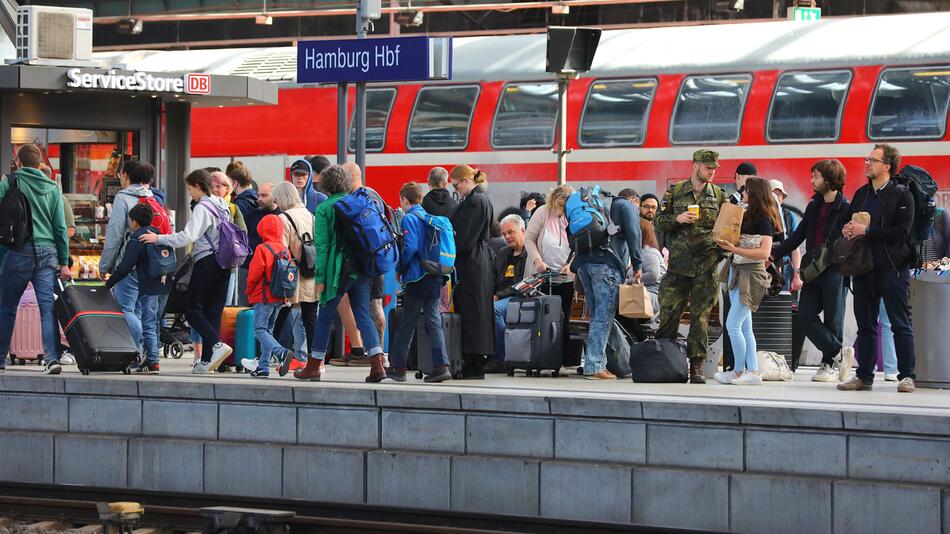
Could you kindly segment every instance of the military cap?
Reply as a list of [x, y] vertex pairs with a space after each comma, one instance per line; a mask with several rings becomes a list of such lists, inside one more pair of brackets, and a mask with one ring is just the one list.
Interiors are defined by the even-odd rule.
[[717, 152], [705, 149], [701, 149], [694, 152], [693, 157], [693, 161], [702, 163], [710, 167], [717, 168], [719, 167], [718, 159], [719, 155]]

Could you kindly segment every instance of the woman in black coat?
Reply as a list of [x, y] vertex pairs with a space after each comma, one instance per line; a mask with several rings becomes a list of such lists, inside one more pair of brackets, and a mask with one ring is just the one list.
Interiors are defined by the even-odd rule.
[[462, 351], [464, 355], [463, 378], [484, 378], [483, 365], [486, 357], [494, 353], [493, 283], [490, 255], [487, 245], [493, 213], [492, 205], [483, 188], [487, 182], [485, 174], [467, 165], [461, 165], [454, 168], [451, 173], [452, 183], [462, 198], [451, 220], [455, 232], [457, 253], [455, 266], [458, 280], [454, 294], [455, 309], [460, 315], [462, 326]]

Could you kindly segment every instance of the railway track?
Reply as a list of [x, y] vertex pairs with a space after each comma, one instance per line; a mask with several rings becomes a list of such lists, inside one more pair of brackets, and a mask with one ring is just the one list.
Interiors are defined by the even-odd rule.
[[[109, 534], [113, 533], [158, 534], [249, 532], [300, 534], [305, 533], [381, 533], [404, 532], [434, 534], [468, 534], [516, 532], [574, 534], [601, 532], [669, 533], [690, 531], [643, 526], [504, 516], [312, 502], [307, 501], [177, 493], [55, 485], [8, 483], [0, 482], [0, 534]], [[104, 528], [97, 503], [134, 502], [144, 506], [144, 513], [139, 520], [121, 524], [108, 524]], [[245, 513], [246, 517], [269, 517], [261, 525], [251, 528], [245, 522], [228, 529], [228, 514], [223, 508], [257, 510], [259, 514]], [[230, 511], [231, 520], [242, 514]]]

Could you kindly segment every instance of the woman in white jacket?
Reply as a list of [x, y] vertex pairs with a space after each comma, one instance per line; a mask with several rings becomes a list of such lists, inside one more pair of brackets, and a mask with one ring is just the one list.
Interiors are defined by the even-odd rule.
[[221, 268], [216, 260], [212, 244], [217, 244], [219, 236], [218, 229], [221, 220], [230, 220], [229, 206], [227, 201], [211, 194], [211, 177], [207, 171], [200, 169], [190, 173], [185, 179], [187, 192], [197, 203], [185, 228], [179, 232], [167, 235], [146, 233], [139, 238], [141, 242], [170, 246], [177, 249], [193, 244], [191, 255], [193, 262], [192, 274], [189, 286], [187, 308], [185, 314], [189, 323], [200, 335], [203, 341], [201, 360], [193, 369], [194, 374], [211, 374], [232, 353], [232, 347], [220, 341], [220, 325], [227, 294], [230, 270]]

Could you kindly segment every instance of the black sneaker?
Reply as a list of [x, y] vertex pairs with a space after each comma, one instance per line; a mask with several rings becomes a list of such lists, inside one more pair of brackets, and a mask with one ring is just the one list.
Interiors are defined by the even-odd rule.
[[269, 369], [265, 367], [256, 369], [250, 373], [250, 376], [256, 378], [269, 378]]
[[424, 378], [424, 382], [429, 383], [438, 383], [453, 379], [448, 367], [444, 366], [435, 370]]
[[159, 374], [160, 367], [158, 363], [143, 363], [137, 366], [134, 370], [134, 374]]
[[278, 369], [278, 374], [281, 378], [285, 376], [289, 373], [290, 366], [295, 357], [294, 352], [290, 350], [285, 350], [283, 358], [280, 365]]
[[391, 379], [397, 382], [407, 382], [407, 377], [405, 370], [398, 371], [392, 367], [386, 367], [386, 374], [387, 378]]
[[56, 375], [60, 374], [62, 371], [62, 367], [58, 361], [51, 361], [46, 364], [44, 371], [45, 374]]

